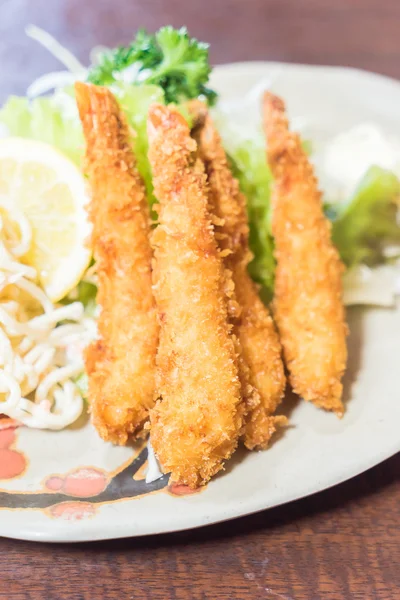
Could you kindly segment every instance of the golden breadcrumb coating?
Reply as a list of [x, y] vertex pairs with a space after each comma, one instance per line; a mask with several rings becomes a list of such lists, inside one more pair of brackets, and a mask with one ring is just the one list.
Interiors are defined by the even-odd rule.
[[190, 136], [189, 127], [181, 115], [167, 107], [156, 104], [150, 107], [148, 119], [149, 157], [152, 169], [159, 224], [151, 236], [155, 255], [153, 275], [154, 289], [160, 321], [160, 343], [157, 358], [157, 389], [160, 399], [151, 412], [151, 440], [164, 472], [171, 472], [171, 480], [181, 482], [193, 488], [206, 483], [220, 469], [236, 448], [242, 424], [240, 386], [236, 356], [227, 316], [227, 303], [224, 288], [224, 270], [215, 239], [207, 202], [206, 178], [200, 165], [195, 164], [196, 143]]
[[226, 268], [232, 277], [234, 289], [232, 293], [239, 306], [239, 310], [231, 312], [233, 330], [239, 341], [239, 349], [242, 364], [239, 371], [242, 382], [243, 395], [247, 406], [243, 438], [245, 445], [250, 449], [267, 447], [271, 436], [278, 426], [286, 423], [286, 418], [282, 416], [272, 416], [283, 397], [285, 385], [285, 378], [279, 339], [274, 324], [267, 308], [260, 299], [256, 285], [249, 276], [247, 268], [252, 257], [248, 244], [249, 230], [245, 196], [240, 192], [238, 182], [233, 176], [219, 135], [204, 105], [195, 100], [188, 107], [197, 117], [198, 125], [194, 131], [194, 135], [198, 142], [199, 154], [205, 165], [209, 183], [211, 208], [216, 218], [216, 236], [223, 255]]
[[293, 389], [300, 396], [327, 410], [334, 411], [339, 417], [343, 415], [344, 409], [341, 401], [342, 391], [341, 381], [346, 365], [347, 358], [345, 313], [342, 300], [342, 273], [344, 268], [331, 241], [330, 224], [323, 214], [321, 196], [312, 167], [302, 147], [299, 136], [289, 131], [284, 104], [281, 99], [267, 92], [264, 96], [263, 109], [264, 125], [267, 138], [268, 158], [274, 179], [272, 198], [273, 209], [272, 228], [275, 240], [277, 265], [275, 288], [274, 312], [284, 351], [284, 356]]
[[136, 167], [128, 127], [115, 99], [108, 89], [76, 83], [76, 95], [86, 142], [86, 171], [89, 176], [92, 195], [89, 212], [93, 224], [92, 243], [98, 278], [98, 302], [102, 308], [98, 323], [99, 339], [90, 345], [86, 352], [86, 365], [89, 381], [89, 397], [93, 423], [103, 439], [120, 444], [125, 444], [129, 435], [139, 433], [148, 417], [149, 408], [154, 404], [155, 376], [155, 360], [159, 334], [157, 315], [152, 289], [151, 270], [150, 219], [144, 186]]

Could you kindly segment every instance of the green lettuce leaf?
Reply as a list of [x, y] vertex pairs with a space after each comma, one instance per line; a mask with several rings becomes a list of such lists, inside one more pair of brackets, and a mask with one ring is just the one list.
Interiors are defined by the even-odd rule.
[[[30, 101], [26, 98], [11, 96], [0, 111], [0, 121], [7, 129], [9, 135], [14, 136], [33, 139], [47, 143], [55, 147], [77, 164], [80, 163], [84, 148], [83, 134], [77, 111], [68, 114], [64, 107], [60, 105], [60, 96], [55, 95], [50, 97], [40, 97]], [[68, 94], [64, 97], [68, 99]]]
[[[30, 101], [26, 98], [11, 96], [4, 106], [0, 111], [0, 123], [6, 126], [8, 133], [12, 136], [35, 139], [50, 144], [66, 155], [77, 164], [81, 164], [84, 148], [83, 134], [74, 96], [73, 88], [57, 91], [53, 96], [36, 98]], [[152, 102], [164, 103], [164, 93], [161, 87], [153, 85], [133, 86], [121, 83], [115, 83], [111, 87], [121, 105], [134, 132], [133, 143], [139, 171], [144, 179], [150, 200], [152, 201], [152, 184], [150, 167], [147, 156], [148, 143], [147, 138], [146, 124], [148, 108]]]
[[164, 93], [161, 87], [154, 85], [133, 86], [129, 84], [118, 83], [112, 86], [112, 90], [118, 99], [135, 133], [133, 141], [135, 154], [139, 171], [145, 183], [150, 203], [154, 203], [151, 169], [147, 155], [148, 149], [147, 126], [147, 115], [149, 107], [153, 102], [164, 103]]
[[270, 221], [271, 214], [270, 197], [270, 189], [272, 176], [266, 164], [265, 150], [263, 146], [259, 146], [249, 142], [245, 142], [231, 152], [230, 156], [234, 172], [239, 181], [241, 189], [247, 199], [247, 207], [249, 219], [250, 231], [249, 244], [254, 257], [249, 266], [249, 272], [253, 279], [263, 286], [262, 295], [265, 300], [270, 300], [273, 291], [275, 263], [273, 252], [274, 247]]
[[371, 265], [385, 262], [384, 245], [400, 243], [400, 228], [396, 218], [398, 210], [398, 206], [395, 201], [400, 195], [400, 181], [393, 173], [377, 166], [373, 166], [367, 172], [358, 186], [353, 196], [345, 206], [341, 208], [339, 214], [334, 215], [334, 207], [327, 207], [327, 214], [333, 218], [332, 238], [345, 264], [350, 267], [360, 263], [365, 263]]

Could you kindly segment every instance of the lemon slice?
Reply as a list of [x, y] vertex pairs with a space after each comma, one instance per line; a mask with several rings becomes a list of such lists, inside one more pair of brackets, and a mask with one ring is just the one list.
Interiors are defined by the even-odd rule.
[[51, 300], [55, 302], [62, 298], [77, 285], [89, 263], [91, 254], [88, 244], [88, 237], [90, 230], [85, 208], [88, 199], [84, 177], [75, 164], [51, 146], [41, 142], [19, 138], [7, 138], [0, 141], [0, 205], [9, 210], [17, 209], [23, 213], [32, 227], [32, 240], [29, 252], [22, 258], [23, 262], [32, 266], [37, 270], [39, 282]]

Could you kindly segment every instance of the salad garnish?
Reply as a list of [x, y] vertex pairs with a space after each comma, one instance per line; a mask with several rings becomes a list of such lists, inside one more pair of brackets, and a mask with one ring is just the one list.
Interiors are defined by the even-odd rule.
[[132, 43], [128, 46], [121, 46], [115, 49], [103, 52], [98, 57], [98, 64], [90, 67], [87, 80], [97, 85], [110, 85], [115, 82], [122, 81], [135, 85], [158, 85], [163, 89], [166, 103], [178, 103], [195, 98], [204, 97], [212, 105], [216, 99], [216, 92], [206, 87], [211, 70], [209, 62], [208, 44], [199, 41], [189, 35], [185, 26], [177, 30], [170, 26], [164, 26], [156, 34], [148, 34], [145, 29], [140, 29]]

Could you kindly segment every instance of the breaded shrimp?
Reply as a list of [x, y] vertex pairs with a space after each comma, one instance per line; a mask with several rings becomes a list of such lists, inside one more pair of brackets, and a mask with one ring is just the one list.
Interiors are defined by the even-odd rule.
[[152, 291], [151, 269], [150, 220], [144, 186], [135, 164], [128, 127], [115, 99], [108, 89], [77, 83], [75, 87], [78, 105], [86, 141], [86, 171], [89, 176], [92, 194], [89, 211], [93, 225], [92, 242], [98, 277], [98, 299], [101, 309], [98, 325], [99, 339], [90, 345], [86, 352], [86, 365], [89, 381], [89, 398], [93, 422], [102, 438], [120, 444], [125, 444], [129, 435], [140, 433], [154, 403], [155, 379], [155, 362], [159, 333], [157, 314]]
[[195, 138], [198, 142], [200, 156], [204, 162], [209, 181], [211, 209], [217, 218], [216, 236], [223, 255], [226, 268], [232, 275], [235, 296], [240, 308], [236, 314], [231, 314], [233, 330], [239, 341], [239, 347], [244, 365], [240, 371], [241, 378], [251, 385], [245, 400], [247, 404], [243, 441], [249, 449], [266, 447], [275, 428], [286, 423], [286, 417], [273, 415], [284, 394], [285, 378], [279, 339], [274, 324], [267, 308], [260, 299], [256, 285], [249, 276], [247, 267], [252, 257], [248, 244], [249, 230], [246, 208], [246, 199], [240, 191], [238, 182], [232, 175], [220, 137], [205, 107], [195, 101], [188, 106], [191, 112], [200, 116], [199, 124], [194, 131]]
[[341, 400], [342, 392], [341, 379], [345, 370], [347, 357], [346, 340], [347, 329], [342, 298], [342, 277], [343, 266], [331, 240], [329, 223], [323, 214], [321, 196], [312, 167], [302, 147], [299, 136], [289, 131], [284, 104], [281, 99], [267, 92], [264, 97], [263, 111], [265, 132], [267, 137], [268, 158], [274, 179], [272, 198], [273, 208], [272, 229], [275, 240], [277, 265], [275, 288], [274, 312], [284, 351], [284, 356], [293, 389], [300, 396], [327, 410], [334, 411], [340, 418], [344, 410]]
[[227, 301], [224, 290], [224, 270], [215, 239], [207, 202], [206, 177], [201, 166], [195, 163], [196, 142], [190, 137], [189, 127], [181, 115], [167, 107], [155, 104], [150, 107], [148, 119], [149, 157], [152, 169], [159, 224], [152, 234], [152, 243], [154, 250], [153, 282], [160, 323], [160, 342], [157, 357], [157, 391], [160, 398], [151, 412], [151, 442], [165, 472], [171, 472], [171, 481], [179, 481], [194, 488], [205, 483], [223, 467], [224, 462], [235, 450], [242, 425], [241, 398], [236, 355], [227, 316]]

